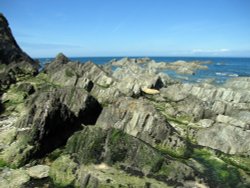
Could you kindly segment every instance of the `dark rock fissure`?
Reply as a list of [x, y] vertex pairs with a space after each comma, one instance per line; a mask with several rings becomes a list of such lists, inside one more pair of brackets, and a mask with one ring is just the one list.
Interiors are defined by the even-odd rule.
[[79, 124], [90, 125], [95, 125], [97, 120], [100, 115], [102, 111], [102, 107], [98, 102], [98, 101], [93, 98], [91, 98], [89, 102], [93, 105], [91, 105], [87, 108], [83, 109], [85, 110], [80, 111], [78, 119]]
[[82, 129], [82, 125], [95, 125], [96, 122], [102, 110], [101, 105], [93, 98], [91, 98], [91, 105], [87, 108], [80, 112], [78, 117], [75, 116], [66, 105], [60, 104], [55, 108], [54, 112], [51, 112], [45, 123], [45, 127], [43, 127], [35, 133], [34, 140], [39, 143], [38, 149], [34, 153], [33, 158], [40, 158], [45, 156], [45, 155], [62, 146], [65, 145], [68, 139], [73, 133]]
[[158, 78], [153, 88], [158, 90], [164, 87], [164, 84], [160, 78]]
[[58, 105], [57, 109], [50, 113], [44, 127], [38, 128], [38, 130], [35, 134], [33, 139], [36, 141], [39, 146], [38, 147], [34, 154], [34, 158], [40, 158], [44, 156], [44, 155], [65, 144], [68, 138], [76, 131], [80, 129], [80, 125], [75, 124], [76, 118], [73, 113], [69, 111], [65, 105]]
[[[113, 60], [103, 65], [97, 65], [91, 62], [74, 62], [61, 53], [51, 62], [40, 69], [38, 60], [34, 60], [21, 50], [13, 36], [6, 19], [0, 12], [0, 168], [1, 183], [5, 183], [8, 188], [13, 183], [19, 183], [15, 176], [26, 175], [30, 180], [24, 184], [15, 187], [97, 187], [108, 184], [108, 187], [134, 187], [133, 183], [146, 187], [164, 187], [164, 184], [175, 187], [250, 187], [249, 170], [249, 152], [250, 92], [250, 81], [249, 77], [232, 78], [221, 86], [213, 84], [218, 80], [205, 80], [201, 79], [201, 83], [194, 83], [192, 78], [180, 76], [180, 82], [165, 74], [165, 70], [175, 71], [176, 75], [183, 74], [195, 74], [195, 70], [205, 70], [207, 62], [194, 61], [157, 62], [152, 59], [146, 58]], [[27, 173], [30, 167], [41, 163], [50, 168], [48, 176], [39, 180]]]

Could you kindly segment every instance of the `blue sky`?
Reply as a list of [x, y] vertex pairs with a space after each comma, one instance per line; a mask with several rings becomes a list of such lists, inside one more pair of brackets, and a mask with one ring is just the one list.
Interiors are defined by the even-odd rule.
[[4, 13], [8, 20], [13, 33], [17, 41], [24, 51], [25, 51], [33, 57], [54, 57], [58, 52], [62, 52], [69, 56], [239, 56], [250, 57], [250, 0], [141, 0], [71, 0], [44, 0], [40, 1], [36, 0], [0, 0], [0, 12]]

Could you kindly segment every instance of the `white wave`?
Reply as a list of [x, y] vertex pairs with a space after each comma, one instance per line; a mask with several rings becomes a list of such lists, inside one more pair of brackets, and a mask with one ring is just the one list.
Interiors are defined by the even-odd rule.
[[230, 74], [227, 76], [234, 77], [238, 77], [240, 75], [236, 74]]
[[219, 76], [226, 76], [233, 77], [237, 77], [240, 75], [233, 73], [219, 72], [214, 73]]
[[221, 76], [226, 76], [228, 74], [224, 72], [217, 72], [214, 74]]

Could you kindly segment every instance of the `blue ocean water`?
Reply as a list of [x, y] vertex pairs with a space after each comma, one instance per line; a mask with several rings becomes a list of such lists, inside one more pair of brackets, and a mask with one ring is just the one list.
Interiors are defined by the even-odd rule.
[[[219, 84], [224, 83], [227, 79], [235, 77], [250, 77], [250, 58], [233, 58], [225, 57], [227, 58], [217, 57], [148, 57], [153, 59], [157, 62], [172, 62], [180, 60], [187, 61], [211, 61], [211, 64], [207, 64], [209, 70], [198, 70], [195, 75], [178, 75], [173, 71], [164, 71], [169, 75], [173, 77], [177, 78], [186, 82], [200, 82], [207, 79], [214, 79], [215, 83]], [[120, 59], [123, 57], [72, 57], [71, 60], [74, 61], [78, 61], [82, 62], [91, 61], [97, 64], [104, 64], [108, 62], [113, 59]], [[47, 63], [53, 60], [53, 58], [38, 58], [42, 66]], [[141, 58], [139, 57], [130, 57], [133, 58]]]

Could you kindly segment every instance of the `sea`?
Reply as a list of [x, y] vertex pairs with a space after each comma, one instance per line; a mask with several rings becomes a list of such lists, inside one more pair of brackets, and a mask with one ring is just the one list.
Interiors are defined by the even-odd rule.
[[[169, 70], [163, 72], [174, 78], [184, 82], [212, 82], [215, 84], [221, 84], [225, 83], [228, 79], [238, 77], [250, 77], [250, 58], [228, 57], [148, 57], [158, 62], [168, 62], [168, 63], [176, 61], [181, 60], [189, 62], [194, 61], [210, 61], [211, 63], [206, 65], [208, 66], [208, 70], [198, 70], [195, 75], [183, 75], [177, 74], [173, 71]], [[71, 57], [70, 59], [73, 61], [78, 61], [83, 63], [89, 61], [93, 62], [100, 65], [107, 63], [114, 59], [118, 60], [124, 57]], [[42, 67], [47, 63], [51, 62], [54, 58], [38, 58]], [[131, 58], [142, 58], [140, 57], [128, 57]]]

